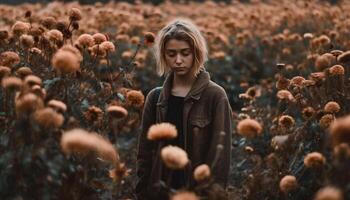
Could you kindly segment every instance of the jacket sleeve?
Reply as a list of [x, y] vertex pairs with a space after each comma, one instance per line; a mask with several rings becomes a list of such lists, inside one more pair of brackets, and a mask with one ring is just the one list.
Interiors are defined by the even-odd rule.
[[147, 139], [147, 134], [149, 127], [155, 123], [156, 117], [156, 105], [151, 105], [153, 104], [153, 100], [155, 93], [154, 89], [150, 91], [146, 98], [144, 107], [142, 115], [141, 126], [141, 130], [138, 139], [137, 162], [137, 167], [136, 172], [138, 177], [138, 181], [135, 190], [137, 196], [141, 199], [140, 197], [145, 197], [147, 189], [147, 186], [152, 166], [152, 153], [154, 146], [153, 142]]
[[[220, 184], [224, 188], [226, 188], [228, 178], [229, 174], [231, 157], [231, 144], [233, 127], [232, 112], [228, 99], [225, 92], [218, 100], [213, 113], [212, 138], [210, 142], [209, 152], [207, 156], [207, 162], [210, 168], [211, 166], [212, 177], [214, 178], [214, 182]], [[222, 131], [225, 132], [225, 135], [220, 135]]]

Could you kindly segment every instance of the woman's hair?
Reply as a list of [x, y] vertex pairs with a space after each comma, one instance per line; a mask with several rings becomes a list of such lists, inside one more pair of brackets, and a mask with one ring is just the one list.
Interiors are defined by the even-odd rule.
[[195, 77], [203, 67], [204, 69], [204, 64], [207, 60], [208, 54], [207, 45], [205, 40], [203, 36], [199, 30], [197, 26], [190, 21], [186, 19], [181, 19], [177, 18], [169, 23], [159, 31], [156, 39], [155, 46], [155, 55], [157, 63], [157, 73], [162, 76], [170, 70], [169, 66], [167, 66], [165, 58], [165, 46], [168, 41], [172, 39], [180, 40], [188, 42], [193, 54], [194, 60], [193, 64], [194, 70], [193, 70]]

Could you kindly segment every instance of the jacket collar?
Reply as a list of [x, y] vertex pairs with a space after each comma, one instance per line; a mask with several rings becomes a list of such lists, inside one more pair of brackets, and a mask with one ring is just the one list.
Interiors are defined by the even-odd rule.
[[[208, 72], [204, 69], [202, 70], [201, 70], [192, 86], [191, 90], [189, 92], [185, 98], [185, 101], [191, 98], [195, 100], [199, 100], [200, 98], [201, 93], [206, 87], [209, 83], [210, 79], [210, 76]], [[157, 105], [167, 105], [168, 99], [171, 93], [172, 84], [174, 75], [174, 72], [171, 71], [166, 77], [165, 82], [164, 80], [163, 88], [160, 95]]]

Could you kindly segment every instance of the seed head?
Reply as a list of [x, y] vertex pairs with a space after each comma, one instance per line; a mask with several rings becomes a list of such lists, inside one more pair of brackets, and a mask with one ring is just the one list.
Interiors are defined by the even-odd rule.
[[46, 108], [38, 110], [34, 113], [34, 120], [43, 128], [57, 128], [61, 127], [64, 121], [64, 117], [60, 114], [56, 112], [51, 108]]
[[331, 125], [329, 130], [330, 132], [333, 144], [334, 145], [336, 145], [342, 143], [346, 143], [350, 144], [350, 117], [349, 115], [344, 117], [336, 119]]
[[84, 114], [85, 117], [89, 123], [91, 123], [96, 121], [100, 121], [102, 119], [103, 111], [99, 108], [95, 106], [90, 106], [86, 112]]
[[319, 122], [320, 126], [323, 128], [328, 128], [333, 121], [334, 121], [335, 117], [331, 114], [327, 114], [323, 116], [322, 116]]
[[141, 91], [131, 90], [127, 92], [126, 96], [127, 102], [128, 104], [133, 106], [137, 108], [141, 108], [143, 106], [144, 102], [144, 96]]
[[106, 42], [102, 42], [100, 46], [101, 48], [108, 52], [114, 52], [115, 50], [115, 46], [112, 42], [108, 41], [104, 41]]
[[333, 66], [329, 69], [329, 73], [332, 75], [344, 75], [345, 69], [344, 71], [344, 67], [340, 65], [335, 65]]
[[101, 33], [96, 33], [92, 36], [95, 42], [95, 44], [100, 44], [105, 41], [107, 41], [107, 39], [105, 35]]
[[29, 75], [25, 77], [24, 82], [26, 84], [31, 87], [34, 85], [38, 85], [40, 86], [42, 85], [42, 81], [41, 78], [38, 77], [34, 75]]
[[94, 45], [94, 38], [89, 34], [83, 33], [85, 34], [80, 35], [77, 40], [78, 44], [82, 47], [85, 48], [90, 47]]
[[11, 69], [9, 67], [1, 66], [0, 67], [0, 80], [7, 76], [9, 76], [11, 73]]
[[79, 70], [80, 66], [80, 58], [75, 54], [69, 51], [64, 50], [60, 50], [56, 52], [52, 59], [52, 62], [53, 66], [58, 73], [63, 74], [75, 72]]
[[291, 191], [296, 189], [298, 186], [298, 184], [295, 176], [289, 175], [287, 175], [283, 177], [280, 182], [279, 186], [281, 191], [285, 193], [287, 193], [291, 192]]
[[166, 166], [171, 169], [182, 169], [187, 165], [189, 161], [187, 155], [187, 153], [182, 149], [176, 146], [168, 145], [170, 146], [163, 147], [161, 151], [161, 157]]
[[0, 65], [6, 66], [8, 67], [12, 67], [14, 65], [18, 64], [20, 62], [20, 58], [18, 54], [14, 52], [10, 51], [6, 51], [0, 54]]
[[6, 77], [2, 79], [2, 86], [4, 89], [13, 91], [14, 90], [20, 90], [22, 86], [23, 83], [22, 80], [16, 77]]
[[147, 134], [147, 139], [155, 141], [162, 140], [169, 140], [177, 137], [177, 130], [175, 126], [173, 124], [169, 123], [161, 123], [159, 124], [155, 124], [150, 127]]
[[118, 119], [120, 119], [126, 117], [128, 114], [128, 112], [124, 107], [120, 106], [112, 105], [114, 106], [109, 106], [107, 109], [107, 113], [112, 117]]
[[32, 47], [34, 45], [34, 41], [33, 36], [24, 34], [25, 35], [21, 35], [20, 38], [20, 43], [23, 47], [27, 48], [27, 49]]
[[326, 161], [325, 157], [320, 153], [318, 152], [314, 152], [307, 154], [304, 158], [304, 163], [305, 167], [310, 168], [319, 168], [325, 165]]
[[331, 101], [327, 103], [324, 107], [324, 111], [327, 113], [333, 113], [333, 114], [338, 112], [340, 111], [340, 107], [338, 103], [333, 101]]
[[66, 112], [67, 108], [66, 104], [64, 102], [57, 100], [53, 100], [55, 99], [51, 100], [47, 103], [48, 108], [49, 107], [50, 107], [60, 113], [62, 113]]
[[304, 108], [302, 112], [302, 117], [303, 115], [304, 119], [309, 119], [315, 114], [315, 110], [311, 107], [308, 107]]
[[278, 123], [281, 127], [287, 128], [290, 128], [294, 126], [295, 122], [294, 118], [288, 115], [283, 115], [279, 118]]
[[151, 46], [153, 45], [155, 41], [155, 37], [154, 33], [150, 32], [146, 32], [144, 35], [144, 41], [147, 46]]
[[54, 17], [49, 17], [51, 16], [47, 17], [46, 17], [41, 20], [40, 21], [41, 24], [48, 29], [51, 29], [56, 26], [57, 21], [56, 20]]
[[203, 164], [198, 166], [197, 166], [194, 171], [194, 178], [197, 182], [201, 182], [208, 179], [210, 177], [211, 173], [209, 166], [205, 164]]
[[32, 93], [28, 93], [20, 97], [16, 101], [16, 113], [18, 117], [24, 117], [28, 116], [35, 111], [39, 109], [42, 109], [44, 106], [43, 100], [36, 95]]
[[342, 191], [340, 189], [330, 186], [326, 186], [317, 191], [316, 195], [315, 196], [314, 200], [341, 200], [345, 199], [343, 197]]
[[241, 136], [249, 138], [253, 138], [262, 134], [262, 127], [260, 123], [253, 119], [251, 119], [247, 118], [240, 121], [237, 126], [237, 131]]
[[20, 21], [16, 21], [14, 25], [13, 25], [11, 29], [12, 29], [13, 34], [19, 37], [20, 35], [28, 33], [30, 29], [30, 24], [25, 22]]
[[302, 87], [303, 81], [305, 81], [305, 78], [300, 76], [296, 76], [292, 78], [290, 82], [292, 83], [290, 84], [296, 85], [300, 87]]
[[63, 36], [62, 32], [56, 29], [51, 29], [53, 30], [49, 30], [46, 34], [48, 39], [52, 42], [57, 43], [63, 41]]
[[83, 59], [83, 58], [79, 50], [71, 45], [65, 45], [61, 47], [60, 50], [64, 51], [68, 51], [76, 55], [79, 61], [81, 62]]
[[334, 54], [326, 53], [322, 55], [317, 57], [315, 62], [315, 66], [318, 71], [321, 71], [329, 67], [330, 67], [335, 64], [336, 60], [335, 56], [332, 55]]
[[277, 98], [281, 100], [291, 101], [291, 102], [295, 100], [293, 95], [287, 90], [279, 90], [277, 93]]
[[71, 10], [69, 12], [69, 19], [72, 21], [78, 21], [82, 19], [82, 15], [81, 11], [77, 8], [71, 8]]
[[16, 73], [17, 75], [18, 76], [23, 79], [27, 76], [33, 74], [32, 70], [28, 67], [19, 67], [21, 68], [17, 69]]

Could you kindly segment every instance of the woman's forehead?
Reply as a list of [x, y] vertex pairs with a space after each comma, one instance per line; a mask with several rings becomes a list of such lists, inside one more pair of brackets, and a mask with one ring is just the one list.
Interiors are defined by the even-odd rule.
[[169, 42], [168, 40], [165, 46], [165, 49], [180, 50], [189, 49], [190, 47], [190, 46], [187, 41], [174, 39], [170, 39]]

